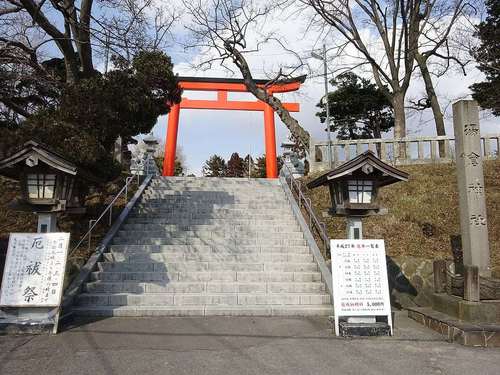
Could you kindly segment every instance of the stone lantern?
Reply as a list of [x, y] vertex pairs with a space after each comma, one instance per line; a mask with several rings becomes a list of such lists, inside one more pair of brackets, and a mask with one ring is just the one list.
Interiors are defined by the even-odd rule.
[[299, 178], [304, 176], [304, 170], [305, 172], [304, 163], [300, 159], [297, 153], [294, 149], [296, 148], [296, 144], [289, 139], [288, 141], [282, 143], [281, 148], [283, 149], [283, 153], [284, 163], [288, 168], [292, 174], [293, 178]]
[[159, 145], [159, 141], [154, 137], [152, 133], [151, 133], [144, 138], [143, 137], [143, 141], [146, 147], [143, 164], [144, 166], [144, 172], [147, 176], [151, 174], [156, 175], [158, 174], [158, 169], [154, 157]]
[[374, 215], [382, 215], [387, 213], [387, 209], [380, 207], [378, 200], [378, 192], [380, 188], [400, 181], [408, 181], [408, 174], [389, 165], [380, 160], [372, 151], [368, 150], [351, 160], [313, 180], [307, 185], [310, 189], [325, 185], [329, 187], [332, 206], [329, 211], [330, 215], [347, 217], [348, 225], [347, 231], [349, 239], [362, 239], [362, 217]]
[[150, 133], [143, 139], [144, 144], [145, 142], [146, 148], [146, 152], [150, 154], [154, 154], [158, 148], [159, 142], [153, 135], [154, 134]]
[[38, 232], [50, 232], [57, 231], [56, 218], [57, 213], [63, 212], [74, 213], [84, 213], [84, 208], [79, 204], [78, 197], [81, 180], [96, 180], [60, 155], [55, 153], [44, 146], [34, 141], [25, 142], [23, 149], [12, 155], [0, 161], [0, 175], [19, 181], [21, 186], [21, 198], [11, 202], [10, 206], [13, 210], [35, 212], [38, 216]]

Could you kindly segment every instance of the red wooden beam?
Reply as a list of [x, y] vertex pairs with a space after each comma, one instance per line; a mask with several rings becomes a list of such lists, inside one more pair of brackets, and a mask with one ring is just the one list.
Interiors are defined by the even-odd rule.
[[[180, 81], [179, 84], [180, 87], [185, 90], [206, 91], [219, 91], [219, 90], [235, 92], [249, 92], [244, 83], [211, 82], [198, 82]], [[291, 83], [272, 85], [266, 88], [271, 93], [282, 93], [286, 92], [295, 91], [300, 88], [301, 82], [289, 82]], [[259, 87], [263, 88], [265, 86], [260, 83]]]
[[[235, 101], [213, 100], [194, 100], [186, 98], [183, 98], [180, 105], [182, 109], [201, 109], [224, 110], [235, 110], [258, 111], [264, 111], [265, 107], [265, 103], [258, 101], [253, 102], [251, 101]], [[290, 112], [300, 112], [300, 103], [283, 103], [284, 107]]]

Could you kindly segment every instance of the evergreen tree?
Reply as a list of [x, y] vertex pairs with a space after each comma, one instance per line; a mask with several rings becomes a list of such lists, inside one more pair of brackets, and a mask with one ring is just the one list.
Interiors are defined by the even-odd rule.
[[[71, 85], [63, 85], [53, 106], [44, 106], [33, 113], [27, 114], [25, 119], [15, 126], [4, 123], [0, 114], [0, 130], [5, 131], [8, 136], [0, 138], [0, 154], [11, 154], [19, 144], [31, 139], [46, 145], [78, 165], [89, 169], [91, 173], [105, 179], [113, 179], [120, 171], [120, 167], [113, 162], [112, 153], [116, 139], [119, 135], [126, 145], [134, 135], [149, 133], [160, 115], [168, 114], [170, 106], [165, 103], [178, 103], [181, 99], [181, 92], [177, 85], [170, 57], [159, 51], [143, 51], [136, 54], [130, 63], [117, 65], [114, 69], [102, 74], [97, 72], [89, 78], [81, 79]], [[0, 112], [5, 108], [0, 97]]]
[[[253, 162], [251, 176], [253, 178], [267, 178], [266, 158], [265, 154], [261, 156], [256, 158], [256, 160], [254, 164]], [[277, 162], [278, 174], [279, 172], [283, 166], [284, 162], [284, 160], [282, 156], [278, 156], [277, 158]], [[247, 160], [248, 156], [244, 159]]]
[[[330, 114], [330, 131], [334, 132], [338, 132], [337, 138], [342, 139], [356, 139], [381, 138], [381, 134], [390, 130], [394, 125], [394, 118], [393, 109], [391, 103], [377, 86], [366, 79], [362, 78], [351, 72], [347, 72], [340, 75], [329, 82], [336, 87], [336, 91], [328, 93], [328, 99]], [[321, 111], [316, 114], [320, 119], [323, 124], [326, 120], [326, 112], [325, 103], [320, 103], [316, 106], [321, 108]]]
[[245, 161], [241, 158], [237, 152], [236, 152], [231, 155], [231, 156], [227, 163], [227, 169], [226, 176], [229, 177], [244, 177], [244, 175], [249, 173], [245, 170]]
[[263, 155], [261, 156], [256, 158], [255, 166], [255, 170], [253, 171], [252, 176], [254, 178], [265, 178], [266, 176], [266, 157], [267, 156]]
[[473, 92], [473, 98], [476, 99], [483, 108], [491, 109], [496, 116], [500, 115], [500, 14], [500, 0], [486, 0], [486, 4], [488, 11], [488, 15], [485, 21], [479, 24], [477, 35], [481, 41], [480, 45], [474, 52], [474, 56], [479, 64], [478, 69], [484, 73], [486, 77], [486, 81], [479, 83], [473, 84], [471, 88]]
[[223, 158], [218, 155], [212, 155], [205, 163], [202, 169], [202, 174], [206, 177], [222, 177], [226, 176], [227, 168], [226, 162]]

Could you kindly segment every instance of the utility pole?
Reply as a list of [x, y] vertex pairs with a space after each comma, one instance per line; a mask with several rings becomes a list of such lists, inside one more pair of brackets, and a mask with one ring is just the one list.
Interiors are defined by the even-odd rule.
[[324, 73], [325, 98], [326, 112], [327, 137], [327, 153], [329, 168], [332, 168], [332, 160], [331, 143], [330, 120], [329, 100], [328, 95], [328, 75], [327, 66], [326, 49], [326, 45], [324, 42], [323, 46], [322, 55], [317, 54], [313, 51], [311, 54], [312, 57], [323, 61]]

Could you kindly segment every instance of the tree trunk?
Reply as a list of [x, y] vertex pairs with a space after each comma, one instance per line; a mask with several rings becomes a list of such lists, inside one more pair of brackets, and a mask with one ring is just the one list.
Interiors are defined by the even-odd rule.
[[[229, 42], [224, 43], [225, 50], [226, 49], [232, 57], [235, 64], [239, 69], [243, 77], [246, 88], [258, 99], [270, 105], [285, 125], [290, 131], [293, 138], [306, 154], [309, 151], [310, 134], [305, 129], [301, 127], [298, 121], [290, 115], [289, 111], [285, 108], [280, 100], [267, 92], [264, 88], [258, 87], [253, 78], [250, 69], [246, 60], [242, 53]], [[315, 157], [311, 155], [310, 157]]]
[[[406, 123], [404, 103], [405, 101], [405, 97], [404, 93], [400, 92], [395, 92], [392, 99], [392, 103], [394, 111], [394, 138], [398, 139], [406, 137]], [[406, 159], [406, 148], [398, 144], [398, 150], [394, 150], [394, 159]]]
[[93, 0], [84, 0], [81, 5], [80, 18], [79, 38], [80, 48], [79, 52], [83, 71], [83, 75], [87, 77], [93, 75], [94, 71], [92, 57], [92, 47], [90, 41], [90, 25], [91, 15]]
[[[445, 136], [446, 134], [445, 128], [444, 119], [437, 96], [435, 91], [430, 73], [428, 69], [427, 62], [427, 57], [426, 57], [418, 53], [416, 55], [416, 60], [419, 66], [425, 85], [427, 96], [430, 102], [430, 103], [434, 118], [436, 127], [436, 132], [437, 136]], [[439, 141], [439, 153], [440, 157], [445, 157], [445, 146], [443, 141]]]

